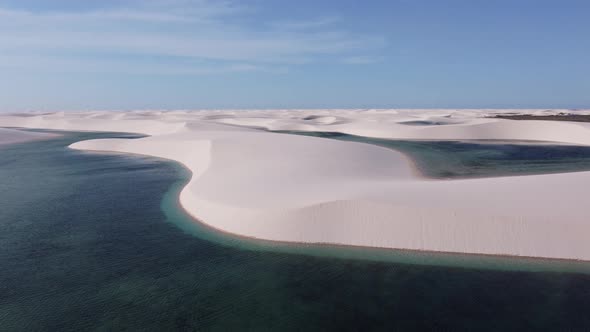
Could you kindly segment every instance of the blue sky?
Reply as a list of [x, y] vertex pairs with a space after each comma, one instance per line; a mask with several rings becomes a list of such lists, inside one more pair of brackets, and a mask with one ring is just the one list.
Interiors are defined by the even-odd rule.
[[0, 111], [109, 109], [289, 108], [590, 108], [590, 0], [474, 0], [306, 1], [119, 0], [88, 1], [70, 0], [0, 0]]

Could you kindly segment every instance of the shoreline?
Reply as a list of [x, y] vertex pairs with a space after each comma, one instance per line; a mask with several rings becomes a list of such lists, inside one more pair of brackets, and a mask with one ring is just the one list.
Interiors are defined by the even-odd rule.
[[[190, 167], [175, 159], [163, 158], [176, 163], [190, 173], [190, 177], [183, 186], [176, 197], [176, 200], [182, 210], [191, 218], [192, 222], [197, 223], [213, 231], [229, 237], [284, 246], [295, 245], [337, 248], [374, 249], [383, 250], [422, 255], [439, 255], [445, 257], [451, 257], [458, 258], [464, 256], [470, 259], [485, 258], [493, 258], [505, 260], [511, 260], [515, 263], [524, 263], [517, 261], [524, 260], [526, 264], [527, 259], [549, 264], [553, 262], [580, 264], [590, 263], [590, 260], [561, 258], [553, 258], [518, 255], [475, 253], [444, 251], [387, 247], [360, 245], [330, 242], [316, 242], [294, 241], [278, 240], [245, 235], [238, 233], [231, 232], [207, 222], [196, 214], [194, 214], [186, 203], [183, 204], [182, 196], [184, 191], [187, 190], [190, 183], [193, 179], [194, 174]], [[154, 158], [162, 158], [154, 155], [132, 152], [122, 152], [110, 150], [81, 150], [70, 146], [85, 141], [80, 141], [71, 144], [68, 148], [76, 150], [101, 153], [142, 156]], [[420, 170], [416, 168], [417, 177], [423, 180], [446, 181], [442, 179], [433, 178], [422, 174]], [[405, 156], [411, 166], [415, 168], [412, 158], [401, 151], [391, 149]], [[360, 143], [363, 144], [371, 144], [369, 143]]]
[[[262, 133], [226, 125], [226, 119], [188, 121], [183, 118], [165, 122], [165, 115], [159, 114], [146, 120], [109, 120], [106, 113], [100, 120], [86, 119], [77, 115], [59, 115], [57, 123], [48, 116], [8, 119], [0, 116], [0, 122], [17, 126], [67, 130], [110, 131], [140, 132], [150, 137], [132, 140], [110, 139], [83, 141], [72, 144], [72, 148], [142, 154], [173, 160], [187, 167], [193, 174], [179, 198], [184, 209], [197, 220], [229, 233], [256, 239], [283, 242], [316, 243], [427, 252], [538, 258], [551, 260], [590, 261], [588, 245], [583, 235], [589, 231], [581, 199], [588, 193], [582, 184], [590, 177], [587, 172], [446, 181], [417, 179], [414, 167], [405, 154], [366, 144]], [[525, 121], [515, 125], [501, 120], [480, 119], [480, 115], [440, 126], [407, 126], [394, 123], [408, 120], [408, 116], [387, 114], [387, 129], [402, 139], [422, 138], [427, 139], [518, 139], [553, 140], [574, 144], [590, 144], [590, 131], [584, 127], [564, 123]], [[304, 121], [308, 132], [326, 126], [345, 126], [344, 133], [384, 138], [380, 131], [368, 131], [369, 126], [384, 126], [384, 121], [366, 122], [367, 114], [338, 113], [338, 117], [348, 116], [349, 120], [331, 124], [319, 117], [319, 123], [310, 127], [311, 120], [292, 120], [284, 117], [274, 118], [271, 112], [260, 118], [271, 126], [281, 121], [295, 129]], [[186, 113], [185, 118], [207, 116], [207, 113]], [[232, 121], [237, 124], [243, 118], [233, 115]], [[246, 118], [246, 125], [252, 125], [255, 118]], [[436, 114], [435, 124], [440, 122], [440, 114]]]
[[[190, 218], [192, 223], [197, 223], [202, 226], [225, 237], [246, 241], [253, 241], [263, 245], [274, 244], [285, 247], [294, 246], [305, 246], [333, 248], [349, 248], [362, 250], [365, 249], [371, 250], [373, 249], [408, 254], [440, 256], [447, 258], [459, 258], [463, 257], [469, 259], [488, 258], [505, 260], [518, 265], [525, 264], [524, 268], [530, 268], [531, 263], [535, 264], [570, 263], [575, 265], [579, 264], [584, 266], [574, 266], [572, 271], [579, 272], [578, 267], [582, 267], [582, 273], [590, 273], [590, 260], [569, 259], [561, 258], [549, 258], [530, 256], [494, 254], [465, 253], [461, 252], [425, 250], [358, 245], [324, 242], [307, 242], [275, 240], [244, 235], [227, 231], [205, 221], [197, 215], [193, 214], [187, 205], [183, 204], [181, 199], [182, 193], [188, 186], [193, 177], [193, 172], [188, 166], [174, 159], [162, 158], [172, 162], [176, 163], [191, 175], [182, 186], [175, 197], [175, 200], [179, 208]], [[146, 154], [127, 152], [120, 152], [108, 150], [93, 150], [86, 152], [142, 156], [153, 158], [161, 158], [152, 155]], [[561, 268], [554, 271], [549, 267], [537, 267], [542, 271], [562, 272]], [[455, 267], [474, 267], [470, 264], [458, 264], [456, 265], [449, 265]], [[427, 177], [422, 177], [427, 180], [439, 180]], [[516, 266], [516, 270], [520, 271], [519, 266]], [[486, 268], [478, 265], [477, 268]], [[443, 263], [442, 266], [450, 266]], [[491, 269], [497, 269], [494, 267], [488, 267]], [[291, 253], [299, 253], [295, 252], [287, 251]], [[511, 266], [508, 270], [512, 270]], [[73, 149], [78, 150], [78, 149], [67, 147]]]
[[[169, 218], [179, 219], [189, 219], [187, 225], [185, 220], [180, 220], [178, 226], [184, 231], [193, 235], [222, 245], [235, 246], [246, 250], [265, 251], [342, 259], [366, 260], [378, 262], [389, 262], [401, 264], [411, 264], [457, 268], [468, 268], [501, 271], [526, 272], [577, 273], [590, 274], [590, 261], [528, 256], [481, 254], [437, 251], [416, 250], [399, 248], [361, 246], [333, 243], [321, 243], [272, 240], [247, 236], [229, 232], [206, 222], [189, 212], [181, 203], [180, 195], [192, 178], [192, 171], [181, 163], [174, 160], [165, 159], [176, 164], [178, 168], [190, 174], [188, 179], [178, 181], [170, 187], [162, 201], [162, 208]], [[174, 204], [171, 218], [165, 204]], [[169, 194], [173, 198], [166, 198]]]
[[[388, 139], [351, 135], [339, 132], [288, 131], [270, 131], [260, 128], [261, 130], [273, 133], [292, 135], [310, 136], [316, 138], [358, 143], [384, 148], [401, 154], [407, 161], [417, 179], [426, 180], [444, 181], [449, 180], [463, 180], [523, 176], [533, 176], [582, 172], [590, 172], [590, 169], [572, 170], [562, 170], [541, 172], [521, 173], [512, 174], [512, 173], [488, 176], [483, 175], [479, 176], [438, 177], [433, 175], [429, 175], [427, 168], [423, 168], [419, 166], [420, 160], [411, 153], [401, 148], [382, 145], [375, 142], [360, 140], [339, 139], [340, 135], [355, 138], [376, 139], [382, 141], [389, 141]], [[549, 141], [538, 141], [534, 140], [526, 141], [496, 140], [491, 139], [479, 140], [439, 140], [407, 139], [403, 140], [397, 139], [391, 139], [391, 141], [408, 142], [432, 142], [436, 143], [443, 142], [454, 142], [485, 145], [486, 144], [499, 144], [521, 146], [519, 145], [530, 146], [570, 146], [577, 147], [581, 145]], [[324, 134], [337, 134], [333, 137], [329, 136], [321, 136]]]

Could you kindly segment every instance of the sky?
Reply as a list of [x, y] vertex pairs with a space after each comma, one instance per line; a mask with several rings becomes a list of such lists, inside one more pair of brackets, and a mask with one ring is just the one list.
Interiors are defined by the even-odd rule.
[[314, 0], [219, 0], [112, 0], [92, 1], [70, 0], [0, 0], [0, 111], [35, 111], [109, 109], [246, 109], [293, 108], [590, 108], [590, 1], [584, 0]]

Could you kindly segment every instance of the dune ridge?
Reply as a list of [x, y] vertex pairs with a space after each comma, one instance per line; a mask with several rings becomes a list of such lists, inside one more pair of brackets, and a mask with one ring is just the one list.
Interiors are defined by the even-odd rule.
[[[406, 157], [400, 153], [376, 146], [311, 137], [275, 133], [253, 129], [320, 131], [338, 132], [371, 137], [403, 139], [485, 139], [551, 141], [570, 144], [590, 145], [590, 125], [585, 123], [526, 120], [516, 121], [486, 117], [497, 113], [556, 114], [564, 110], [257, 110], [247, 111], [209, 110], [205, 111], [176, 111], [86, 112], [15, 115], [0, 115], [0, 126], [75, 130], [136, 132], [150, 136], [138, 139], [103, 139], [78, 142], [70, 146], [75, 149], [146, 154], [178, 161], [192, 171], [192, 177], [180, 194], [180, 202], [189, 213], [202, 222], [226, 232], [267, 240], [340, 244], [403, 249], [585, 260], [590, 260], [590, 242], [585, 238], [590, 230], [590, 213], [584, 205], [590, 190], [590, 172], [539, 175], [446, 181], [426, 179], [416, 175]], [[575, 111], [589, 115], [590, 111]]]

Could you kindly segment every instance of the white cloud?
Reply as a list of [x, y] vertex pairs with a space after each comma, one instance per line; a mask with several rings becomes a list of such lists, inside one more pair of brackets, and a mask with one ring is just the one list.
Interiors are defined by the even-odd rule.
[[80, 23], [91, 20], [112, 21], [134, 21], [157, 22], [188, 22], [193, 20], [189, 17], [168, 13], [149, 12], [141, 11], [135, 11], [124, 9], [105, 11], [73, 12], [58, 12], [36, 13], [27, 11], [0, 9], [0, 18], [4, 20], [9, 20], [16, 25], [31, 25], [33, 22], [38, 25], [50, 23], [71, 23], [75, 22]]
[[71, 73], [132, 74], [167, 75], [203, 75], [237, 73], [256, 72], [265, 72], [278, 74], [287, 72], [285, 68], [281, 66], [260, 65], [247, 63], [184, 63], [166, 63], [146, 60], [129, 63], [129, 61], [113, 59], [106, 59], [47, 56], [22, 56], [0, 55], [0, 70], [10, 70], [16, 73], [27, 71], [42, 72], [56, 74]]
[[346, 57], [341, 60], [342, 63], [347, 64], [370, 64], [380, 62], [383, 58], [379, 56], [370, 56], [362, 55], [360, 56], [352, 56]]
[[324, 17], [322, 18], [309, 20], [295, 21], [291, 20], [274, 22], [271, 25], [272, 28], [283, 30], [305, 30], [329, 27], [341, 20], [336, 17]]
[[[221, 62], [207, 68], [244, 68], [245, 63], [252, 70], [272, 70], [272, 67], [309, 63], [323, 57], [345, 58], [347, 63], [359, 63], [359, 59], [370, 57], [357, 55], [381, 48], [386, 43], [382, 37], [351, 33], [337, 28], [338, 20], [332, 17], [303, 21], [285, 21], [254, 24], [246, 24], [241, 18], [252, 13], [251, 9], [238, 6], [231, 2], [159, 0], [155, 1], [130, 1], [123, 7], [86, 11], [51, 11], [39, 12], [0, 8], [0, 53], [28, 58], [32, 55], [54, 61], [56, 54], [74, 58], [78, 54], [99, 54], [104, 57], [125, 55], [142, 56], [186, 57]], [[129, 66], [139, 66], [130, 62]]]

